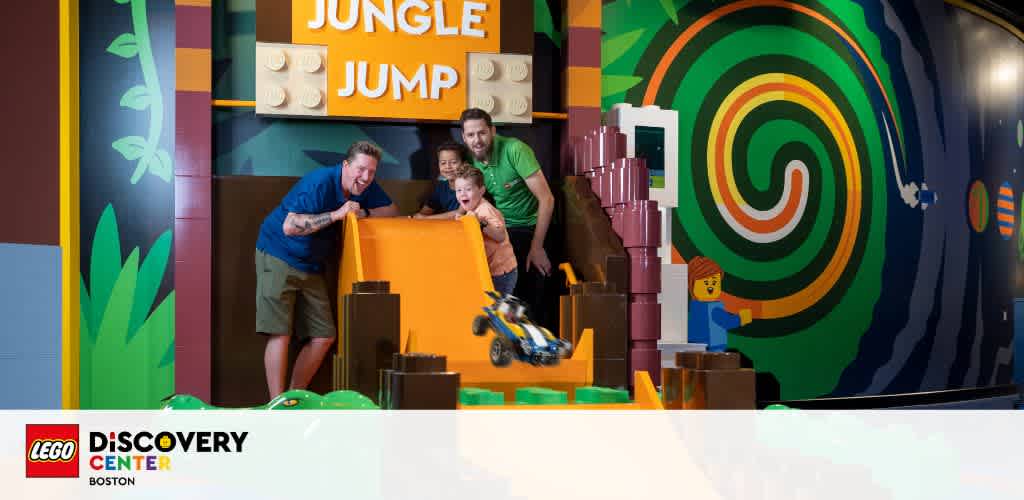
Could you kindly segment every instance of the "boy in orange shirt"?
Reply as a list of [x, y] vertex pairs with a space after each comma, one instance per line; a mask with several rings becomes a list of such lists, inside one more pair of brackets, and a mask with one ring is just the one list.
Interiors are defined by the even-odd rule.
[[485, 189], [482, 171], [470, 166], [462, 166], [455, 172], [455, 192], [459, 205], [457, 218], [472, 212], [480, 222], [487, 259], [495, 290], [509, 296], [513, 292], [517, 279], [517, 261], [505, 225], [504, 216], [490, 203], [484, 199]]

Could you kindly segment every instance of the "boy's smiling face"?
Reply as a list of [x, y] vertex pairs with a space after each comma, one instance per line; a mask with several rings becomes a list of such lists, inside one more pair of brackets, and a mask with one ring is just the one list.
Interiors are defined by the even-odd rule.
[[464, 210], [469, 211], [475, 210], [480, 203], [484, 193], [484, 187], [476, 185], [473, 181], [463, 178], [459, 178], [455, 180], [455, 191], [456, 197], [460, 205]]
[[446, 179], [451, 180], [454, 176], [456, 171], [463, 161], [456, 152], [451, 150], [443, 150], [438, 153], [438, 162], [440, 174]]

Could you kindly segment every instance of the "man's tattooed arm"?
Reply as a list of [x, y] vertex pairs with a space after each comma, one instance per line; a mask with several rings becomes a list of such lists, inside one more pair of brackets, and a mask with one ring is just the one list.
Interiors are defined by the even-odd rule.
[[284, 222], [284, 233], [289, 236], [305, 236], [316, 232], [328, 226], [334, 222], [331, 211], [319, 214], [303, 214], [289, 213]]

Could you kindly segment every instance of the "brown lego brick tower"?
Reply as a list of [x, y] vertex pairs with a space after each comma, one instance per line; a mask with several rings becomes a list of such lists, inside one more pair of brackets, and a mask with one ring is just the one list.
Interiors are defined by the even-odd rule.
[[627, 321], [628, 303], [627, 294], [617, 293], [606, 283], [594, 282], [581, 282], [570, 286], [569, 295], [561, 297], [560, 306], [561, 317], [560, 326], [560, 337], [569, 340], [574, 346], [578, 345], [580, 335], [584, 329], [592, 328], [594, 332], [594, 386], [624, 388], [629, 386], [628, 359], [628, 325]]
[[385, 369], [380, 371], [381, 388], [379, 397], [382, 409], [411, 410], [454, 410], [457, 406], [460, 377], [459, 373], [446, 371], [446, 356], [422, 353], [394, 354], [391, 369]]
[[400, 350], [400, 296], [391, 292], [387, 281], [366, 281], [354, 283], [350, 294], [344, 296], [342, 300], [342, 329], [341, 336], [342, 350], [341, 359], [336, 355], [334, 359], [334, 388], [353, 390], [373, 399], [378, 398], [379, 386], [378, 372], [391, 366], [392, 356]]
[[676, 359], [676, 367], [662, 369], [663, 390], [662, 395], [663, 403], [666, 409], [756, 409], [755, 376], [754, 370], [740, 367], [740, 355], [734, 352], [694, 352], [677, 352]]

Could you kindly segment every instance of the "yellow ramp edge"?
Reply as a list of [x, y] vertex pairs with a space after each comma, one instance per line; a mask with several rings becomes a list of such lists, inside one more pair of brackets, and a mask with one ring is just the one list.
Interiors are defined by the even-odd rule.
[[[422, 352], [446, 355], [449, 370], [459, 372], [462, 385], [480, 387], [507, 392], [526, 385], [542, 385], [563, 390], [591, 384], [593, 377], [592, 331], [584, 334], [572, 357], [552, 367], [537, 367], [517, 362], [505, 368], [496, 368], [489, 361], [488, 352], [493, 333], [479, 338], [471, 333], [472, 320], [491, 302], [484, 292], [493, 288], [478, 221], [470, 216], [457, 221], [380, 218], [357, 219], [351, 215], [346, 219], [338, 286], [338, 300], [352, 291], [352, 283], [359, 281], [389, 281], [391, 292], [401, 294], [401, 344], [403, 352]], [[339, 339], [339, 349], [345, 343]]]

